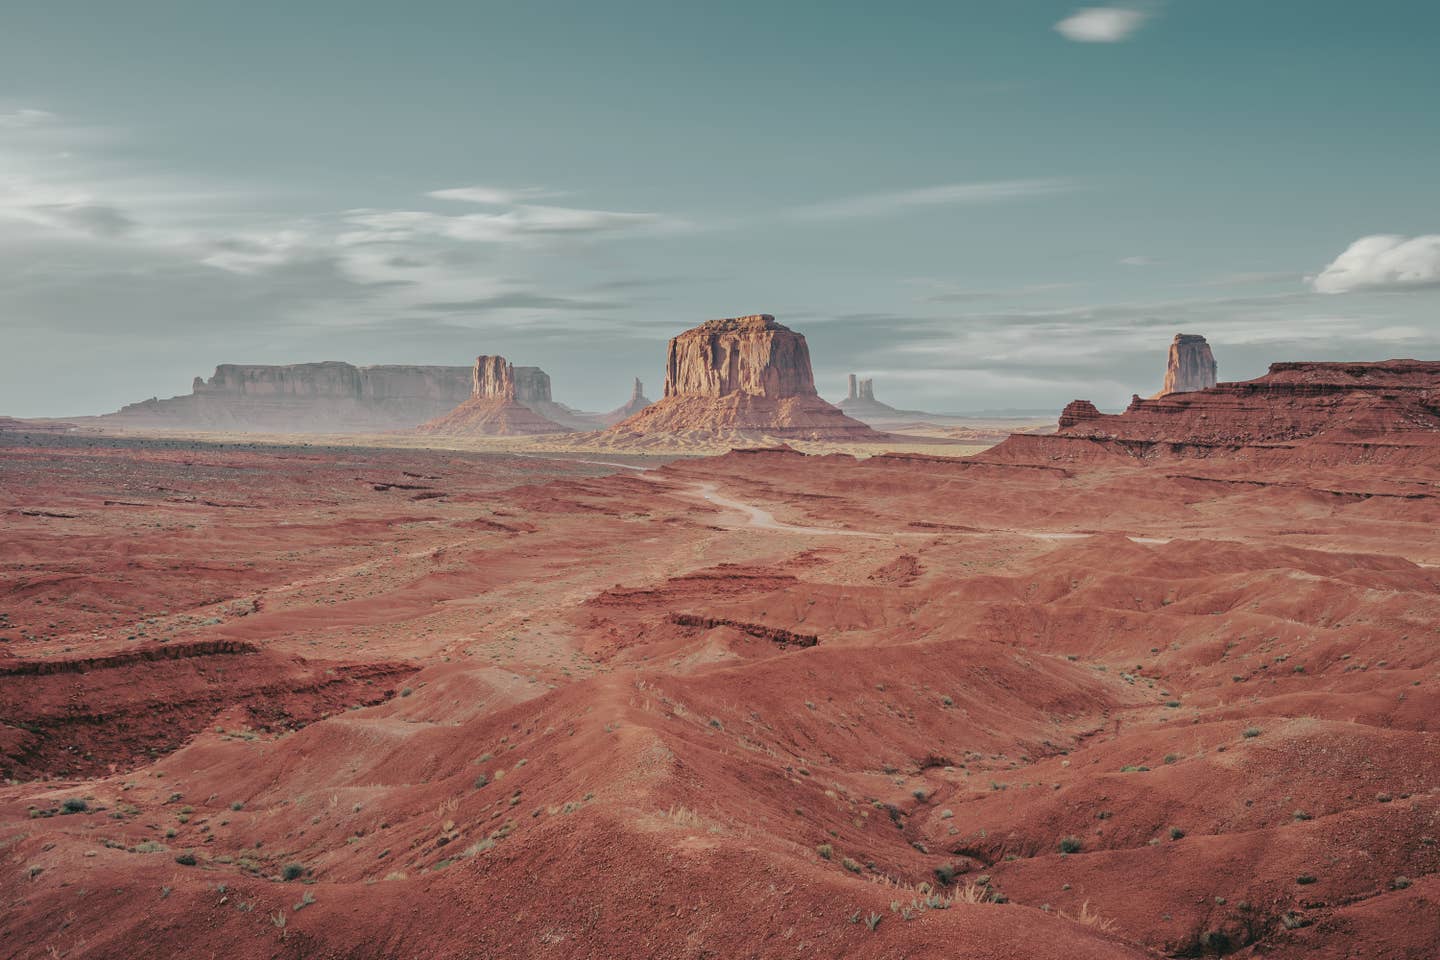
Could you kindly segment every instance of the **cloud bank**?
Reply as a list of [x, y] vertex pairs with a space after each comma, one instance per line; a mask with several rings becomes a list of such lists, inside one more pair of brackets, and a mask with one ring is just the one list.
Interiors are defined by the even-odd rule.
[[1336, 294], [1368, 289], [1411, 288], [1440, 285], [1440, 235], [1431, 234], [1408, 238], [1396, 235], [1370, 235], [1357, 240], [1310, 281], [1312, 286], [1319, 293]]

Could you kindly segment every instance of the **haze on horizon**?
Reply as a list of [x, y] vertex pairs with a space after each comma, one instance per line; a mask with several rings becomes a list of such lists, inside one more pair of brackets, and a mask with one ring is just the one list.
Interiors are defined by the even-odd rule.
[[1440, 205], [1437, 187], [1440, 7], [1414, 0], [1168, 0], [1142, 3], [980, 2], [726, 4], [373, 2], [236, 5], [58, 0], [8, 12], [0, 48], [0, 415], [78, 416], [182, 392], [221, 362], [469, 363], [482, 352], [547, 369], [561, 401], [599, 411], [622, 403], [636, 375], [658, 396], [666, 338], [705, 319], [766, 311], [807, 336], [822, 396], [842, 396], [846, 372], [875, 378], [877, 397], [895, 406], [950, 411], [1015, 408], [1056, 410], [1078, 396], [1112, 409], [1159, 386], [1168, 340], [1180, 331], [1207, 335], [1227, 381], [1258, 376], [1272, 360], [1440, 358]]

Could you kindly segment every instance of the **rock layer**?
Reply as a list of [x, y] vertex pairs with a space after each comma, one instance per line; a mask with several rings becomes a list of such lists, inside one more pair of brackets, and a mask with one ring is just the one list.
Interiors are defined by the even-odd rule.
[[1213, 388], [1217, 382], [1217, 365], [1207, 341], [1202, 335], [1176, 334], [1169, 348], [1166, 372], [1160, 396], [1176, 393], [1191, 392]]
[[452, 410], [421, 425], [418, 432], [431, 435], [522, 435], [565, 432], [570, 428], [542, 414], [534, 407], [542, 405], [558, 406], [551, 401], [549, 376], [537, 367], [516, 367], [497, 355], [480, 355], [472, 369], [472, 394]]
[[805, 337], [776, 322], [770, 314], [708, 321], [671, 339], [668, 348], [664, 396], [660, 401], [610, 428], [611, 432], [633, 435], [664, 434], [697, 436], [734, 435], [738, 438], [772, 437], [798, 439], [878, 441], [885, 437], [817, 396]]
[[293, 433], [374, 432], [409, 428], [449, 409], [469, 395], [471, 371], [465, 367], [388, 365], [361, 367], [342, 362], [330, 361], [287, 365], [220, 364], [210, 379], [194, 378], [191, 394], [164, 399], [155, 398], [130, 405], [98, 419], [101, 424], [129, 427]]

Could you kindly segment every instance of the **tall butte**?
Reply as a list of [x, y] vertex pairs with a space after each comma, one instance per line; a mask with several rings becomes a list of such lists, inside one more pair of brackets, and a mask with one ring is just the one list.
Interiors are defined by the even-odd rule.
[[669, 340], [663, 399], [609, 429], [611, 433], [635, 435], [665, 434], [698, 437], [730, 436], [756, 438], [869, 441], [882, 441], [885, 437], [817, 396], [805, 337], [765, 314], [708, 321]]
[[421, 433], [440, 435], [514, 435], [565, 432], [568, 428], [534, 411], [528, 404], [550, 402], [550, 377], [537, 367], [516, 367], [501, 356], [482, 355], [478, 357], [472, 371], [472, 391], [470, 396], [448, 413], [418, 427]]
[[1213, 388], [1217, 383], [1217, 365], [1207, 341], [1202, 335], [1176, 334], [1170, 346], [1163, 386], [1159, 396], [1198, 391]]

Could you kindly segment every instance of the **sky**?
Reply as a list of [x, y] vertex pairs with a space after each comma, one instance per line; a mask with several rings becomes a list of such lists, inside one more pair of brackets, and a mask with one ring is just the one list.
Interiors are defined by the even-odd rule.
[[8, 10], [0, 34], [0, 415], [79, 416], [182, 392], [221, 362], [471, 363], [481, 353], [548, 370], [559, 401], [592, 411], [619, 407], [636, 375], [660, 395], [666, 339], [706, 319], [766, 312], [807, 336], [821, 395], [843, 397], [847, 372], [873, 377], [878, 400], [931, 411], [1055, 410], [1078, 397], [1112, 410], [1159, 387], [1172, 334], [1207, 335], [1225, 380], [1251, 379], [1276, 360], [1440, 358], [1440, 5], [1424, 0], [1164, 0], [1130, 4], [1032, 0], [486, 2], [49, 0]]

